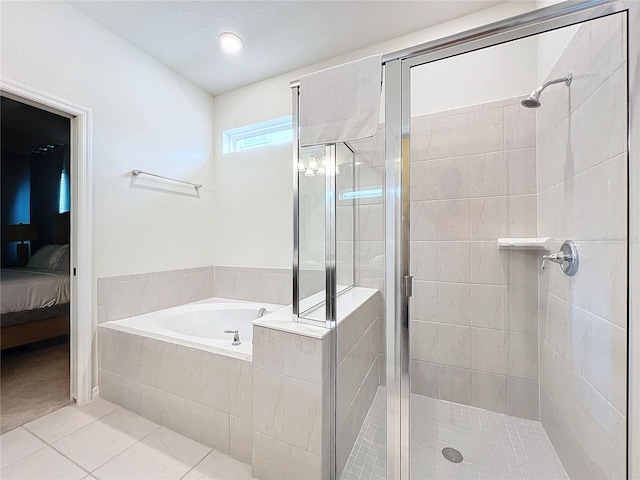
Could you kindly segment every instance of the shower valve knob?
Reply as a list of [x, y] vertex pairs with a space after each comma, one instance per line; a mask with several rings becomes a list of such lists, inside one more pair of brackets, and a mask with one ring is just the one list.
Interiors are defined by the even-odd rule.
[[541, 270], [544, 271], [547, 269], [549, 261], [560, 265], [564, 273], [570, 276], [574, 275], [576, 273], [578, 266], [578, 255], [577, 246], [573, 240], [567, 240], [562, 245], [560, 251], [549, 255], [544, 255], [542, 258]]

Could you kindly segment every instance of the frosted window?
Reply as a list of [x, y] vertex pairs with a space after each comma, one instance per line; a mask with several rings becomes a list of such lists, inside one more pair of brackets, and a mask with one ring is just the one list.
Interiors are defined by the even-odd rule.
[[223, 131], [223, 153], [228, 153], [242, 151], [262, 147], [286, 143], [292, 141], [292, 118], [290, 115], [284, 117]]

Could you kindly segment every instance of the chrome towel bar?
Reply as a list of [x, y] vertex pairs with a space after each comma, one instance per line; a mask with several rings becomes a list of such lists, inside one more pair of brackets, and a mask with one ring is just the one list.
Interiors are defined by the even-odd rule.
[[136, 169], [131, 171], [132, 175], [136, 177], [140, 175], [146, 175], [155, 177], [160, 178], [171, 181], [185, 184], [190, 185], [194, 187], [196, 191], [204, 185], [200, 184], [197, 184], [190, 182], [185, 181], [171, 178], [151, 173]]

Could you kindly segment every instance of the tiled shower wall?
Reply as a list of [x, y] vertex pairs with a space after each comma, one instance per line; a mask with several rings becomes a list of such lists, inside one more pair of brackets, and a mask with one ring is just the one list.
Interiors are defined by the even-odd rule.
[[626, 433], [627, 297], [627, 130], [626, 40], [624, 15], [616, 15], [583, 24], [550, 73], [549, 78], [564, 76], [569, 71], [573, 71], [573, 82], [569, 88], [551, 88], [542, 95], [543, 105], [538, 111], [538, 170], [539, 234], [552, 238], [552, 250], [557, 252], [562, 241], [572, 239], [578, 243], [580, 266], [574, 277], [568, 277], [554, 264], [540, 276], [540, 351], [541, 421], [571, 478], [625, 478]]
[[411, 155], [411, 272], [415, 279], [414, 295], [411, 301], [411, 352], [412, 392], [530, 419], [538, 419], [537, 254], [524, 251], [498, 250], [498, 237], [537, 237], [536, 184], [536, 138], [535, 111], [523, 108], [517, 98], [496, 102], [414, 118], [412, 122]]

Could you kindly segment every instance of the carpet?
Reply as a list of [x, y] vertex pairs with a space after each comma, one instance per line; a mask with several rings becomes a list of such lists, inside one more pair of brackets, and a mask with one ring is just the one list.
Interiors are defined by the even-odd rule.
[[68, 341], [61, 344], [53, 345], [19, 347], [2, 352], [2, 357], [0, 381], [0, 420], [1, 434], [9, 431], [72, 403], [69, 396], [70, 375], [69, 370], [69, 345]]

